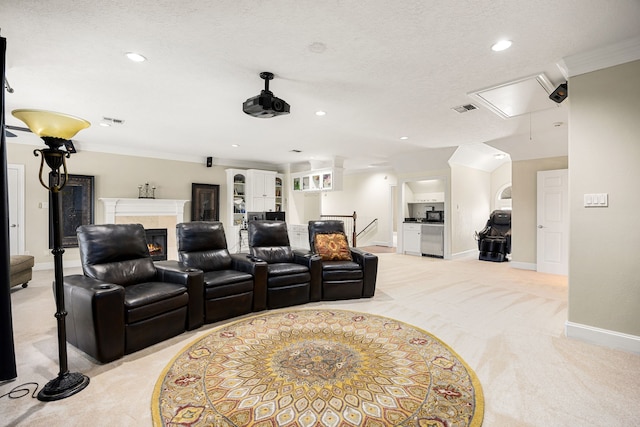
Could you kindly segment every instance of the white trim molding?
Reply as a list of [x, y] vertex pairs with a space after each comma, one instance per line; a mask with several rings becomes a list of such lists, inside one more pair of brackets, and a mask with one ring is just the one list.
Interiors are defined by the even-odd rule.
[[640, 59], [640, 37], [635, 37], [607, 46], [603, 47], [587, 52], [573, 55], [563, 58], [557, 65], [560, 70], [566, 79], [579, 75], [618, 65]]
[[521, 269], [524, 270], [528, 270], [537, 271], [537, 267], [536, 263], [529, 263], [512, 261], [510, 263], [511, 268]]
[[629, 352], [640, 354], [640, 337], [632, 335], [590, 326], [572, 322], [566, 320], [565, 327], [565, 334], [567, 337], [606, 347], [622, 350]]
[[108, 224], [114, 224], [116, 216], [175, 216], [177, 224], [184, 221], [184, 206], [188, 200], [156, 199], [115, 198], [100, 198], [104, 205], [104, 221]]

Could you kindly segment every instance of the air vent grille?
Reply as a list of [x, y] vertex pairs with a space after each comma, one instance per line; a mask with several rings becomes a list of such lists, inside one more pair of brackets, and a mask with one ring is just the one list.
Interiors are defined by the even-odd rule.
[[466, 105], [462, 105], [454, 107], [452, 109], [459, 113], [464, 113], [469, 111], [476, 110], [477, 108], [475, 105], [471, 104], [464, 104]]
[[124, 124], [124, 120], [120, 119], [107, 117], [103, 117], [103, 122], [107, 122], [108, 123], [121, 125]]

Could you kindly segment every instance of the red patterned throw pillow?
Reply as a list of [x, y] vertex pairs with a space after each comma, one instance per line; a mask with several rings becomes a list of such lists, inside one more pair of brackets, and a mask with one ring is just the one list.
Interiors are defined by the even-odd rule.
[[320, 256], [323, 261], [352, 261], [351, 253], [348, 244], [346, 237], [343, 233], [337, 233], [333, 234], [316, 234], [314, 238], [314, 242], [316, 253]]

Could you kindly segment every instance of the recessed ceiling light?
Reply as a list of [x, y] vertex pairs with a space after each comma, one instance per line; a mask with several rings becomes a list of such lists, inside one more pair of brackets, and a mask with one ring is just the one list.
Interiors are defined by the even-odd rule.
[[410, 138], [407, 136], [402, 136], [398, 139], [403, 140], [407, 140]]
[[146, 59], [143, 55], [133, 52], [127, 52], [126, 54], [127, 58], [134, 62], [142, 62], [146, 61]]
[[506, 154], [502, 153], [496, 153], [495, 155], [494, 153], [494, 158], [498, 160], [500, 160], [506, 158]]
[[319, 110], [321, 111], [316, 111], [315, 115], [316, 114], [318, 116], [324, 116], [327, 114], [325, 113], [327, 112], [323, 111]]
[[239, 144], [232, 144], [231, 146], [235, 148], [238, 148], [239, 146]]
[[491, 48], [494, 51], [502, 51], [507, 49], [512, 46], [512, 41], [508, 40], [501, 40], [494, 44]]
[[104, 122], [99, 123], [100, 126], [105, 127], [110, 127], [111, 125], [111, 124]]

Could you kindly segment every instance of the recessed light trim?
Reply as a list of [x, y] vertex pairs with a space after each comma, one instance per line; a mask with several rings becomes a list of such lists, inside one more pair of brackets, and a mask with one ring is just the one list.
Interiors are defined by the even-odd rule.
[[500, 40], [491, 46], [492, 50], [497, 52], [506, 50], [512, 46], [512, 41], [510, 40]]
[[240, 147], [239, 144], [231, 144], [231, 147], [237, 148]]
[[138, 53], [134, 52], [128, 52], [124, 55], [126, 55], [128, 59], [134, 62], [142, 62], [146, 61], [146, 57]]
[[325, 116], [326, 114], [326, 112], [321, 110], [318, 111], [317, 112], [316, 110], [315, 115], [320, 116]]
[[403, 140], [407, 140], [410, 138], [407, 136], [402, 136], [398, 139]]

